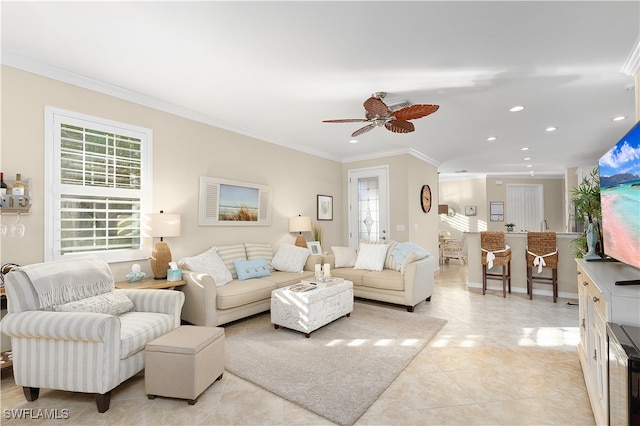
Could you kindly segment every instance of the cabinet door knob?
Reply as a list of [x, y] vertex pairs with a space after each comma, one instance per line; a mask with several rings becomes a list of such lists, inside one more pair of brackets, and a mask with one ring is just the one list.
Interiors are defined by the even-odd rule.
[[599, 300], [599, 298], [594, 296], [593, 298], [593, 302], [597, 303]]
[[581, 284], [583, 284], [583, 286], [588, 286], [588, 282], [585, 281]]

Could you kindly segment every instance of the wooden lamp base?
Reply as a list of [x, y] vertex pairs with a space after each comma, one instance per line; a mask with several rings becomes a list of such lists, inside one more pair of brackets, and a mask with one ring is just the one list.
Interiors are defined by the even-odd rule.
[[301, 247], [303, 248], [307, 248], [307, 243], [303, 235], [300, 233], [297, 237], [295, 242], [295, 246]]
[[169, 262], [171, 262], [172, 258], [171, 252], [167, 243], [163, 241], [158, 241], [155, 245], [152, 252], [150, 259], [150, 263], [152, 271], [156, 280], [165, 279], [167, 278], [167, 271], [169, 268]]

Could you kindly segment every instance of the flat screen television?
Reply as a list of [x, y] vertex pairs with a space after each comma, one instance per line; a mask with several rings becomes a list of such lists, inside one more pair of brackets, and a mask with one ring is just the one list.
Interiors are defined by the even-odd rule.
[[[616, 145], [599, 159], [598, 164], [600, 179], [600, 191], [602, 215], [602, 227], [604, 254], [614, 259], [640, 269], [640, 121], [619, 140]], [[628, 284], [640, 284], [640, 280], [637, 282], [624, 282]]]

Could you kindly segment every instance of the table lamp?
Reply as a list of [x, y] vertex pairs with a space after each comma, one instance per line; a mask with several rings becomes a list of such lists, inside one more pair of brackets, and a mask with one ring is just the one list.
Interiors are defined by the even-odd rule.
[[307, 248], [307, 244], [302, 232], [310, 232], [312, 229], [311, 219], [307, 216], [303, 216], [299, 215], [299, 216], [289, 218], [289, 232], [298, 232], [299, 234], [296, 239], [295, 245], [300, 247]]
[[180, 214], [165, 214], [161, 209], [160, 213], [151, 213], [146, 215], [146, 219], [147, 223], [144, 229], [145, 236], [156, 237], [161, 238], [154, 246], [150, 259], [150, 263], [152, 271], [156, 280], [167, 279], [167, 271], [169, 268], [169, 263], [172, 259], [171, 252], [167, 243], [162, 239], [165, 237], [175, 237], [180, 236]]

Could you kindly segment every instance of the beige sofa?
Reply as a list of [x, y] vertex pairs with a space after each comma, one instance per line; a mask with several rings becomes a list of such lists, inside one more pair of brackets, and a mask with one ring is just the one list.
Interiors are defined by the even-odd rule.
[[218, 247], [218, 254], [232, 274], [233, 280], [221, 286], [217, 286], [211, 274], [185, 269], [185, 262], [180, 261], [183, 271], [183, 278], [187, 281], [186, 285], [181, 287], [185, 297], [182, 313], [183, 320], [194, 325], [205, 326], [217, 326], [269, 310], [272, 290], [296, 283], [303, 279], [313, 278], [316, 264], [322, 263], [322, 255], [310, 255], [307, 259], [302, 272], [287, 272], [271, 270], [269, 276], [239, 280], [232, 260], [249, 260], [261, 257], [267, 259], [267, 264], [271, 264], [271, 260], [275, 254], [270, 246], [263, 244], [238, 244], [236, 245]]
[[408, 264], [403, 272], [398, 270], [385, 268], [381, 271], [374, 271], [363, 269], [355, 269], [351, 267], [335, 267], [335, 255], [325, 255], [322, 263], [329, 263], [331, 267], [331, 276], [340, 277], [353, 282], [354, 296], [367, 299], [402, 305], [410, 312], [414, 312], [414, 307], [423, 301], [430, 301], [434, 287], [435, 257], [429, 256]]

